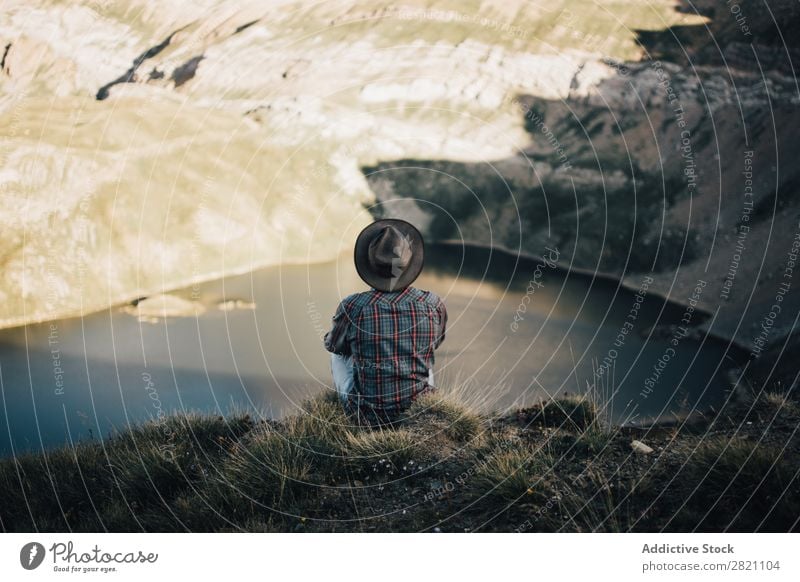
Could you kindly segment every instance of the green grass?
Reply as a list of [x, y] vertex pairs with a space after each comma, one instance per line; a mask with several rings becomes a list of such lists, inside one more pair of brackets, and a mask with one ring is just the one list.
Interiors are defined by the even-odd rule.
[[795, 400], [792, 399], [791, 394], [783, 391], [772, 390], [770, 391], [763, 391], [745, 403], [749, 410], [748, 418], [758, 421], [769, 422], [779, 417], [784, 413], [791, 415], [796, 415], [800, 412], [800, 408]]
[[406, 413], [406, 418], [413, 419], [420, 417], [431, 416], [445, 422], [443, 432], [449, 438], [457, 442], [462, 443], [472, 440], [480, 434], [482, 426], [482, 420], [478, 413], [470, 409], [469, 405], [452, 398], [433, 393], [419, 398]]
[[240, 413], [229, 418], [197, 415], [178, 416], [129, 428], [104, 441], [0, 460], [0, 526], [5, 531], [413, 531], [437, 528], [447, 531], [722, 531], [788, 531], [800, 513], [798, 481], [798, 441], [791, 429], [799, 420], [795, 404], [769, 394], [764, 400], [775, 420], [768, 444], [760, 443], [756, 428], [748, 439], [735, 436], [745, 423], [726, 417], [730, 427], [716, 426], [713, 439], [687, 432], [644, 438], [660, 452], [645, 456], [632, 454], [627, 436], [607, 425], [591, 399], [575, 397], [553, 399], [505, 414], [487, 414], [447, 392], [421, 398], [392, 429], [356, 425], [332, 395], [321, 395], [302, 403], [297, 413], [279, 421], [261, 420]]
[[598, 417], [596, 404], [587, 396], [569, 396], [551, 398], [533, 406], [520, 411], [527, 421], [548, 427], [582, 431], [596, 423]]
[[237, 501], [272, 506], [294, 501], [312, 484], [313, 454], [303, 449], [297, 441], [273, 429], [266, 429], [235, 448], [223, 466], [221, 473], [217, 478], [218, 486], [226, 492], [226, 497]]
[[637, 518], [646, 512], [646, 508], [636, 505], [635, 486], [595, 469], [590, 469], [577, 481], [562, 486], [563, 493], [558, 499], [559, 514], [564, 516], [556, 529], [583, 532], [606, 532], [613, 533], [630, 531], [634, 529]]
[[496, 450], [490, 453], [478, 470], [477, 489], [490, 497], [495, 497], [504, 502], [513, 502], [534, 500], [545, 501], [553, 494], [552, 484], [555, 480], [554, 469], [556, 464], [554, 456], [548, 451], [544, 450], [520, 449], [522, 450]]
[[282, 423], [280, 430], [308, 456], [316, 463], [323, 465], [330, 465], [346, 454], [346, 445], [353, 433], [353, 429], [357, 428], [344, 412], [335, 395], [331, 393], [325, 393], [303, 403], [298, 414], [291, 416]]
[[696, 529], [702, 531], [786, 531], [794, 527], [800, 513], [800, 484], [796, 478], [797, 468], [786, 459], [782, 450], [773, 446], [736, 438], [722, 438], [718, 437], [702, 444], [688, 454], [686, 464], [673, 474], [675, 491], [680, 495], [667, 497], [682, 501], [675, 506], [666, 526], [670, 529]]
[[368, 474], [370, 470], [378, 468], [393, 475], [407, 469], [409, 461], [419, 461], [422, 451], [421, 442], [407, 430], [401, 429], [375, 429], [355, 435], [351, 435], [347, 444], [348, 462], [355, 470]]

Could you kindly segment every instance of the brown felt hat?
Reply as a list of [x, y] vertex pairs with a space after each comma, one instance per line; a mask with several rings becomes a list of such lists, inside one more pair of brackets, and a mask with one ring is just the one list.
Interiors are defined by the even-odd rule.
[[381, 219], [367, 226], [359, 235], [355, 244], [354, 259], [357, 272], [366, 283], [377, 290], [388, 292], [401, 291], [410, 285], [417, 277], [422, 269], [424, 261], [424, 245], [422, 237], [418, 230], [408, 222], [397, 219]]

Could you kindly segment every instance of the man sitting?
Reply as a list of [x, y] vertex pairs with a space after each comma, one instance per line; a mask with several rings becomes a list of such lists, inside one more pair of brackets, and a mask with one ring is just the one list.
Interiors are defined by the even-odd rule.
[[391, 422], [420, 395], [434, 388], [433, 374], [434, 350], [444, 341], [447, 316], [445, 305], [437, 295], [411, 286], [423, 267], [424, 246], [421, 234], [410, 224], [402, 220], [384, 219], [367, 226], [357, 238], [354, 256], [356, 270], [371, 290], [350, 295], [341, 301], [333, 318], [333, 328], [324, 337], [325, 348], [332, 353], [331, 364], [334, 386], [346, 408], [369, 422]]

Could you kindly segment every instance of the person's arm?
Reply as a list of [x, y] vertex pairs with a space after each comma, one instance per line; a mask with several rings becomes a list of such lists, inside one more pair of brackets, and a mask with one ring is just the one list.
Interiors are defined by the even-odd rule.
[[440, 326], [439, 333], [437, 339], [433, 348], [437, 348], [441, 345], [445, 338], [446, 328], [448, 317], [447, 311], [444, 303], [440, 298], [437, 307], [437, 312], [439, 316]]
[[347, 335], [350, 321], [345, 305], [345, 301], [341, 301], [332, 319], [332, 328], [324, 337], [324, 341], [325, 349], [330, 352], [343, 355], [350, 355], [350, 348]]

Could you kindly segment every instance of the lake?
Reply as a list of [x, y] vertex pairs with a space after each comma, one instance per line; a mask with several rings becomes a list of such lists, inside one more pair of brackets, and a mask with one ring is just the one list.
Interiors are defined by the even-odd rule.
[[[329, 360], [321, 342], [339, 299], [363, 288], [348, 254], [331, 263], [277, 266], [177, 291], [166, 298], [182, 307], [182, 316], [154, 317], [141, 308], [149, 304], [111, 308], [95, 314], [0, 331], [0, 454], [6, 455], [106, 436], [129, 425], [173, 412], [196, 411], [223, 415], [243, 409], [271, 418], [293, 413], [305, 397], [330, 387]], [[428, 245], [425, 270], [414, 285], [437, 292], [445, 301], [449, 312], [447, 339], [436, 355], [436, 384], [446, 390], [458, 385], [462, 397], [487, 410], [519, 406], [558, 394], [590, 392], [600, 403], [609, 420], [617, 424], [648, 424], [719, 406], [728, 396], [727, 369], [736, 363], [731, 348], [723, 342], [686, 331], [705, 317], [649, 293], [646, 275], [638, 289], [623, 288], [615, 281], [556, 268], [557, 250], [544, 250], [542, 259], [458, 244]]]

